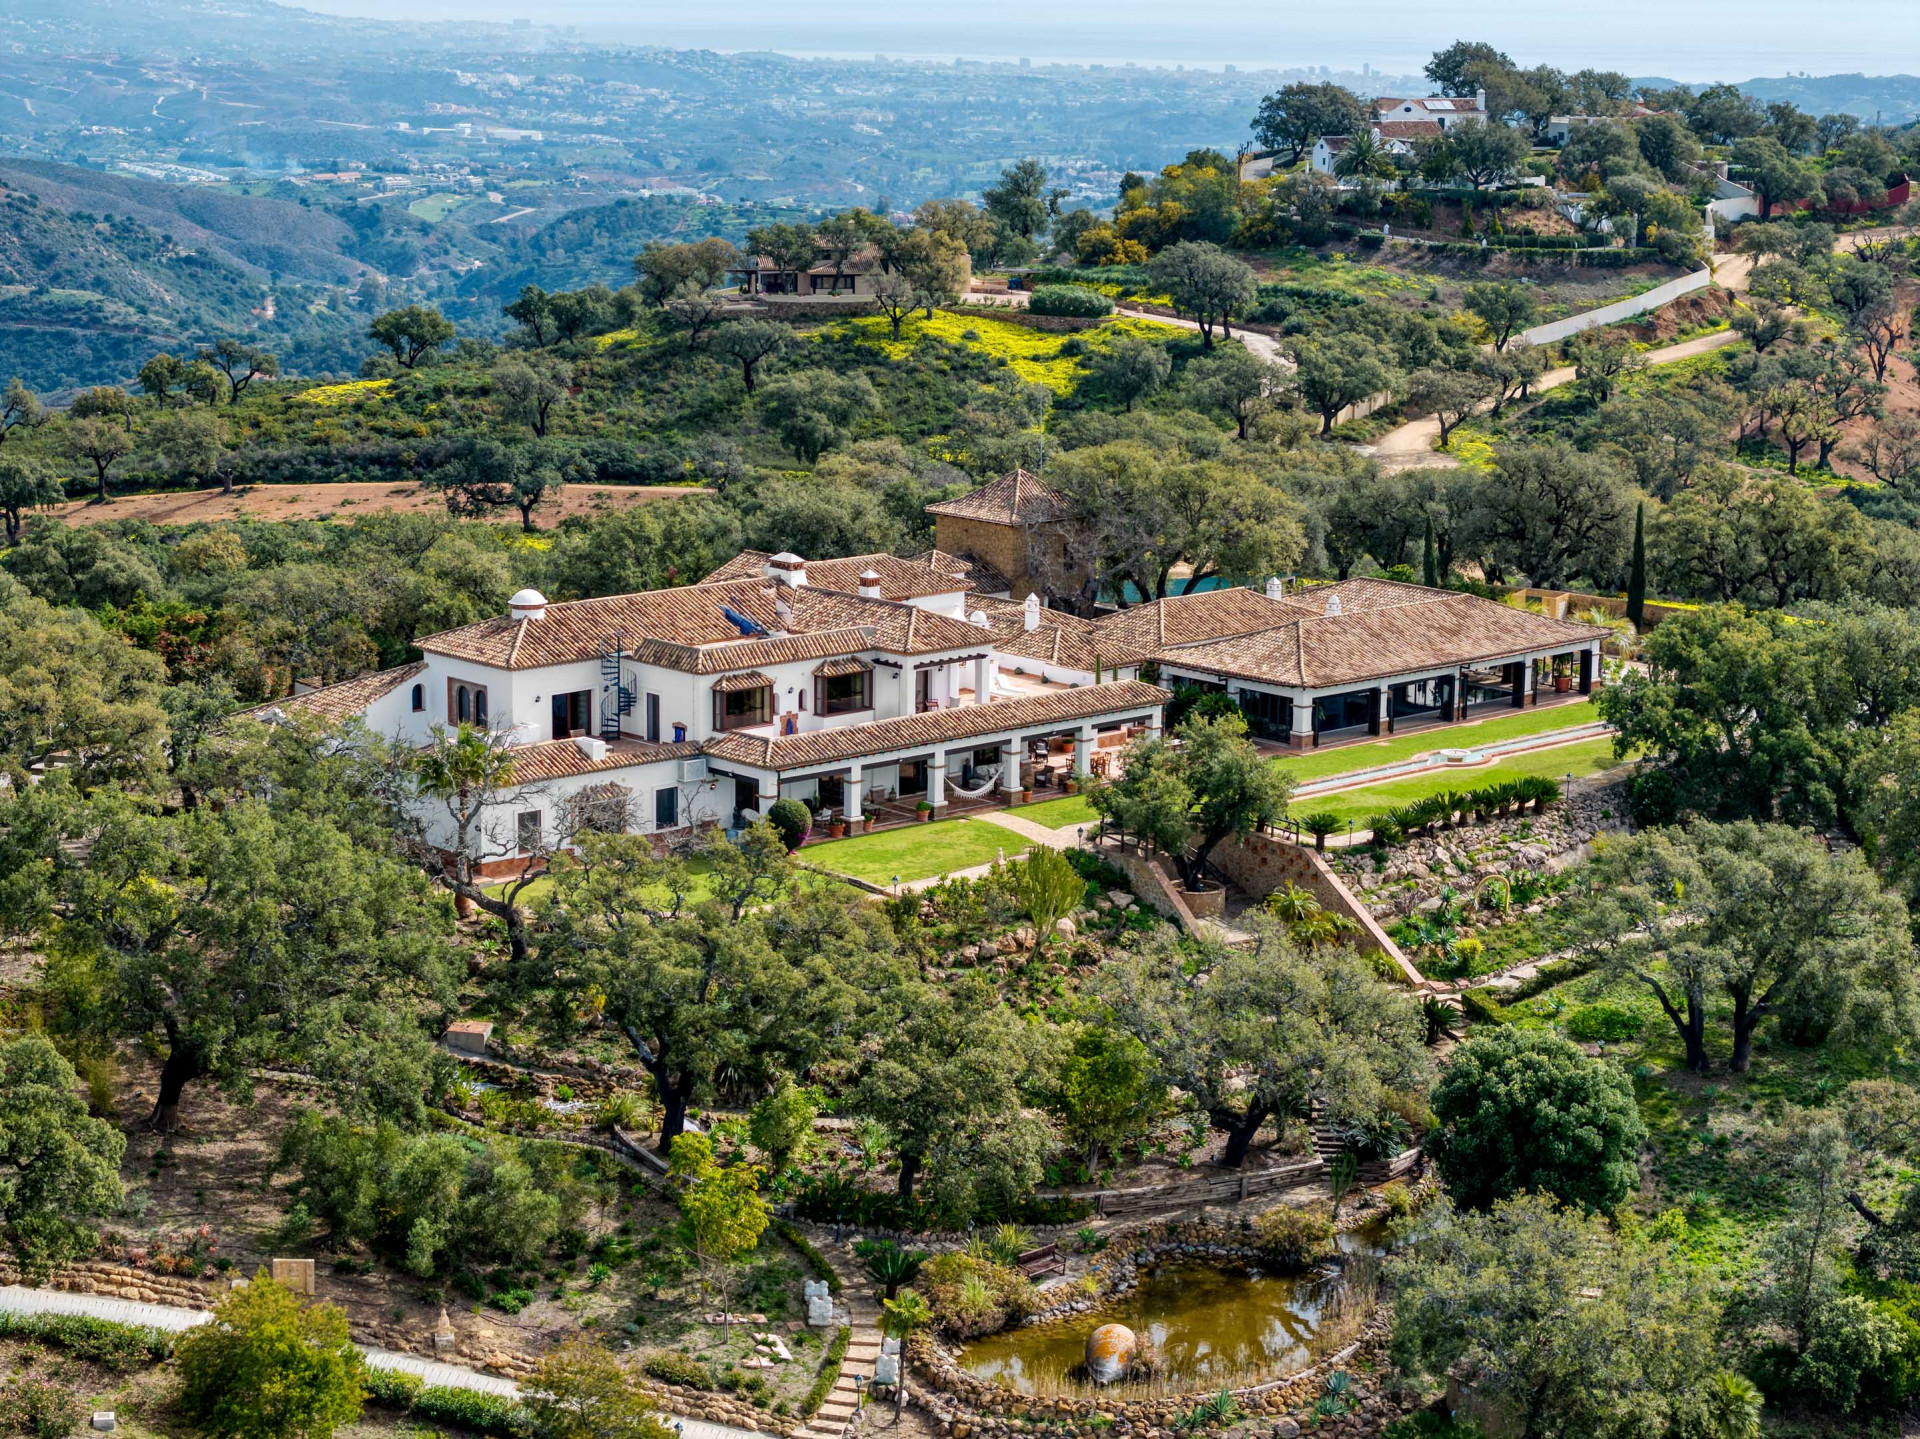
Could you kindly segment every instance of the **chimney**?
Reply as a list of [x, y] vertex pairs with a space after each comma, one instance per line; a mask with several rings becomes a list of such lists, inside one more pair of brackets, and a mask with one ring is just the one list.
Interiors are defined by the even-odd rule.
[[871, 566], [858, 577], [858, 593], [863, 597], [878, 599], [882, 597], [881, 588], [882, 578]]
[[543, 617], [548, 605], [547, 599], [538, 590], [527, 588], [513, 594], [509, 600], [509, 615], [512, 620], [535, 620]]
[[1041, 603], [1037, 593], [1030, 593], [1026, 598], [1023, 605], [1023, 628], [1025, 632], [1032, 633], [1040, 627]]
[[1342, 615], [1342, 604], [1338, 594], [1331, 594], [1326, 598], [1324, 613], [1330, 617]]
[[765, 577], [777, 585], [784, 585], [795, 589], [807, 587], [806, 562], [800, 557], [790, 552], [782, 552], [771, 556], [765, 563]]
[[1284, 583], [1278, 576], [1273, 576], [1266, 582], [1264, 594], [1268, 600], [1280, 600], [1284, 598]]
[[1487, 91], [1483, 88], [1479, 88], [1476, 93], [1476, 103], [1480, 112], [1484, 115], [1487, 108]]

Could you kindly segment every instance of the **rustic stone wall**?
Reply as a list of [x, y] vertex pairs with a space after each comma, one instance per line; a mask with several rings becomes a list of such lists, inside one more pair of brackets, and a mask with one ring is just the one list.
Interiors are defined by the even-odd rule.
[[1420, 984], [1423, 978], [1375, 919], [1373, 913], [1357, 898], [1317, 851], [1279, 836], [1257, 833], [1220, 843], [1211, 859], [1244, 893], [1263, 898], [1291, 883], [1311, 891], [1325, 909], [1355, 921], [1361, 928], [1361, 946], [1384, 954], [1400, 968], [1411, 984]]
[[0, 1258], [0, 1284], [54, 1289], [66, 1292], [199, 1310], [211, 1310], [224, 1292], [224, 1282], [160, 1274], [123, 1265], [90, 1261], [61, 1266], [43, 1281], [25, 1275], [12, 1261]]
[[[1200, 1392], [1139, 1398], [1096, 1395], [1028, 1396], [980, 1380], [964, 1371], [939, 1342], [924, 1334], [910, 1340], [909, 1356], [916, 1370], [934, 1389], [925, 1402], [951, 1439], [1004, 1435], [1037, 1421], [1064, 1435], [1093, 1439], [1104, 1430], [1116, 1436], [1149, 1435], [1170, 1428], [1208, 1394]], [[1065, 1302], [1030, 1318], [1029, 1324], [1050, 1322], [1092, 1312], [1107, 1300], [1137, 1286], [1139, 1268], [1158, 1259], [1177, 1257], [1219, 1264], [1247, 1263], [1258, 1259], [1243, 1230], [1213, 1225], [1161, 1223], [1140, 1228], [1096, 1256], [1089, 1266], [1088, 1285]], [[1388, 1319], [1382, 1308], [1367, 1318], [1356, 1342], [1303, 1371], [1232, 1391], [1244, 1410], [1280, 1416], [1318, 1400], [1327, 1374], [1373, 1359], [1384, 1352]]]

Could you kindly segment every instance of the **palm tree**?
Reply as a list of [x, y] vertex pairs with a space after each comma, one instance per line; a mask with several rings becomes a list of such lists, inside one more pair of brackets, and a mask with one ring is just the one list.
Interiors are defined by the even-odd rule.
[[1348, 138], [1346, 146], [1335, 160], [1332, 169], [1337, 178], [1367, 181], [1393, 179], [1398, 171], [1390, 150], [1369, 128]]
[[925, 1298], [912, 1289], [905, 1289], [896, 1298], [884, 1300], [880, 1326], [884, 1335], [901, 1341], [901, 1352], [898, 1356], [898, 1371], [896, 1387], [896, 1424], [902, 1417], [906, 1395], [906, 1342], [915, 1331], [930, 1324], [933, 1317], [932, 1310]]

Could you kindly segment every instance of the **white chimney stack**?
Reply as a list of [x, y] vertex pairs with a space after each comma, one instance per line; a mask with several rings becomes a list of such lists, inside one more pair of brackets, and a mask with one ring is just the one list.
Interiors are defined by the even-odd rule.
[[512, 620], [529, 620], [543, 618], [549, 602], [538, 590], [527, 588], [513, 594], [509, 600], [509, 615]]
[[790, 552], [781, 552], [770, 557], [765, 564], [765, 577], [778, 585], [784, 585], [794, 589], [803, 588], [807, 586], [806, 562], [800, 557]]
[[1330, 594], [1326, 600], [1324, 613], [1328, 616], [1338, 616], [1342, 614], [1342, 604], [1338, 594]]
[[882, 597], [881, 587], [883, 578], [870, 567], [858, 577], [858, 593], [863, 597], [878, 599]]
[[1284, 586], [1282, 580], [1277, 576], [1272, 576], [1265, 584], [1265, 597], [1271, 600], [1282, 600], [1284, 596]]
[[1023, 629], [1030, 634], [1040, 628], [1041, 604], [1038, 593], [1030, 593], [1024, 602], [1023, 609]]

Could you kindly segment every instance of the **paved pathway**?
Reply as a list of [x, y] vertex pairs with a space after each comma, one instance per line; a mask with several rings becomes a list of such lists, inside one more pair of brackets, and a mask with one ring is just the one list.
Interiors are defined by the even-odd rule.
[[[206, 1311], [48, 1289], [0, 1285], [0, 1311], [27, 1314], [71, 1314], [179, 1333], [210, 1321], [212, 1315]], [[518, 1397], [520, 1386], [511, 1379], [413, 1355], [361, 1347], [370, 1368], [415, 1374], [427, 1385], [472, 1391], [508, 1398]], [[676, 1418], [675, 1425], [683, 1439], [762, 1439], [745, 1430], [689, 1418]]]
[[[1362, 453], [1369, 453], [1383, 469], [1394, 470], [1417, 467], [1450, 468], [1460, 465], [1457, 458], [1443, 450], [1433, 449], [1439, 438], [1439, 422], [1436, 416], [1425, 416], [1410, 421], [1380, 436], [1370, 447], [1362, 447]], [[1691, 359], [1734, 343], [1741, 338], [1736, 331], [1724, 329], [1645, 353], [1648, 365], [1664, 365]], [[1530, 390], [1534, 398], [1571, 382], [1577, 377], [1574, 367], [1560, 367], [1545, 372]], [[1489, 413], [1491, 402], [1481, 405], [1479, 413]]]
[[840, 1276], [842, 1296], [846, 1302], [851, 1333], [848, 1348], [839, 1377], [820, 1409], [795, 1434], [794, 1439], [840, 1439], [855, 1423], [861, 1406], [861, 1391], [872, 1382], [883, 1339], [878, 1327], [881, 1310], [867, 1284], [863, 1263], [854, 1252], [852, 1239], [836, 1245], [816, 1236], [816, 1244]]

